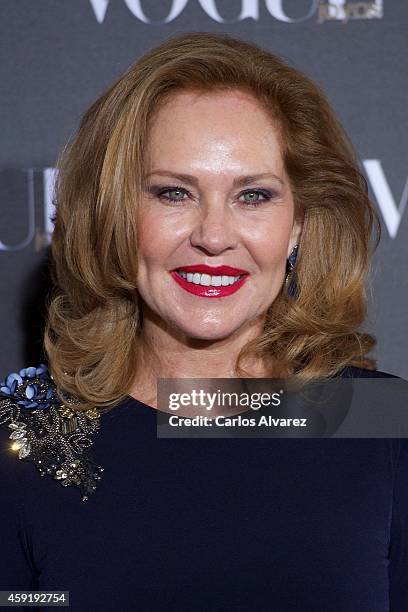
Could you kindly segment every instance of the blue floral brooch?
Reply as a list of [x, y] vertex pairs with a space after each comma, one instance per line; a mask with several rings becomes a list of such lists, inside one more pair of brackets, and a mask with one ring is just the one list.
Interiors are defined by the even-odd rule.
[[[87, 501], [96, 488], [104, 469], [84, 455], [83, 450], [92, 445], [91, 437], [100, 427], [100, 412], [95, 408], [85, 411], [76, 411], [63, 404], [57, 394], [57, 388], [46, 365], [41, 364], [37, 367], [27, 367], [16, 373], [10, 373], [0, 384], [0, 425], [12, 430], [9, 437], [12, 441], [11, 450], [18, 452], [18, 458], [33, 461], [41, 476], [49, 474], [63, 486], [78, 486], [82, 501]], [[62, 391], [61, 394], [68, 403], [74, 404], [79, 402]]]

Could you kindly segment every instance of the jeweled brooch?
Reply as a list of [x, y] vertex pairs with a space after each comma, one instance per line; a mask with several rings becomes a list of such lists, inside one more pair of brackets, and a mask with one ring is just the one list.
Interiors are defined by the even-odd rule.
[[[12, 430], [9, 436], [12, 442], [10, 449], [18, 453], [18, 459], [33, 461], [41, 476], [50, 475], [63, 486], [78, 486], [82, 501], [87, 501], [96, 488], [101, 479], [104, 468], [98, 465], [83, 453], [84, 449], [90, 447], [93, 443], [91, 437], [100, 427], [100, 411], [95, 408], [85, 411], [76, 411], [62, 404], [56, 392], [57, 388], [46, 365], [41, 364], [37, 367], [27, 367], [16, 373], [10, 373], [0, 384], [0, 425]], [[79, 401], [64, 392], [60, 392], [66, 401], [74, 405]]]

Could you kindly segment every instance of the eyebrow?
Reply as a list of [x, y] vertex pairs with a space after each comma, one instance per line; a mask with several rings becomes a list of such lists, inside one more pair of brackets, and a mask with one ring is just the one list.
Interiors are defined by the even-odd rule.
[[[277, 180], [283, 185], [284, 181], [276, 174], [266, 172], [268, 173], [264, 173], [253, 175], [244, 175], [236, 177], [233, 182], [233, 187], [238, 187], [246, 185], [255, 182], [260, 179], [265, 178], [269, 178], [271, 177]], [[198, 185], [198, 179], [192, 175], [180, 173], [175, 173], [165, 170], [157, 169], [147, 174], [146, 178], [152, 175], [152, 174], [166, 176], [170, 176], [184, 182], [197, 187]]]

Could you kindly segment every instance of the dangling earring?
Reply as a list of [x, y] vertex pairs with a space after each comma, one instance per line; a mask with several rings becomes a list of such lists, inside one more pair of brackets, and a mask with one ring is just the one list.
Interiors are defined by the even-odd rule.
[[299, 245], [297, 243], [293, 248], [291, 252], [287, 261], [287, 274], [285, 280], [285, 285], [287, 293], [289, 297], [294, 298], [297, 296], [297, 287], [293, 272], [296, 263], [298, 252]]

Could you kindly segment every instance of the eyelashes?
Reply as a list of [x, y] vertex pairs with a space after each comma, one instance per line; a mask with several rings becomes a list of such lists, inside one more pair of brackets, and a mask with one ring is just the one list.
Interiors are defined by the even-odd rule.
[[[178, 192], [182, 194], [187, 194], [187, 196], [191, 197], [191, 193], [183, 187], [176, 185], [162, 187], [158, 186], [153, 186], [148, 189], [149, 193], [155, 197], [166, 200], [171, 203], [183, 203], [188, 198], [176, 198], [170, 197], [165, 193]], [[252, 189], [246, 189], [239, 194], [239, 197], [249, 194], [258, 196], [262, 196], [263, 199], [241, 201], [242, 203], [247, 204], [251, 208], [255, 208], [266, 202], [268, 202], [274, 197], [278, 195], [276, 192], [261, 188], [254, 188]]]

